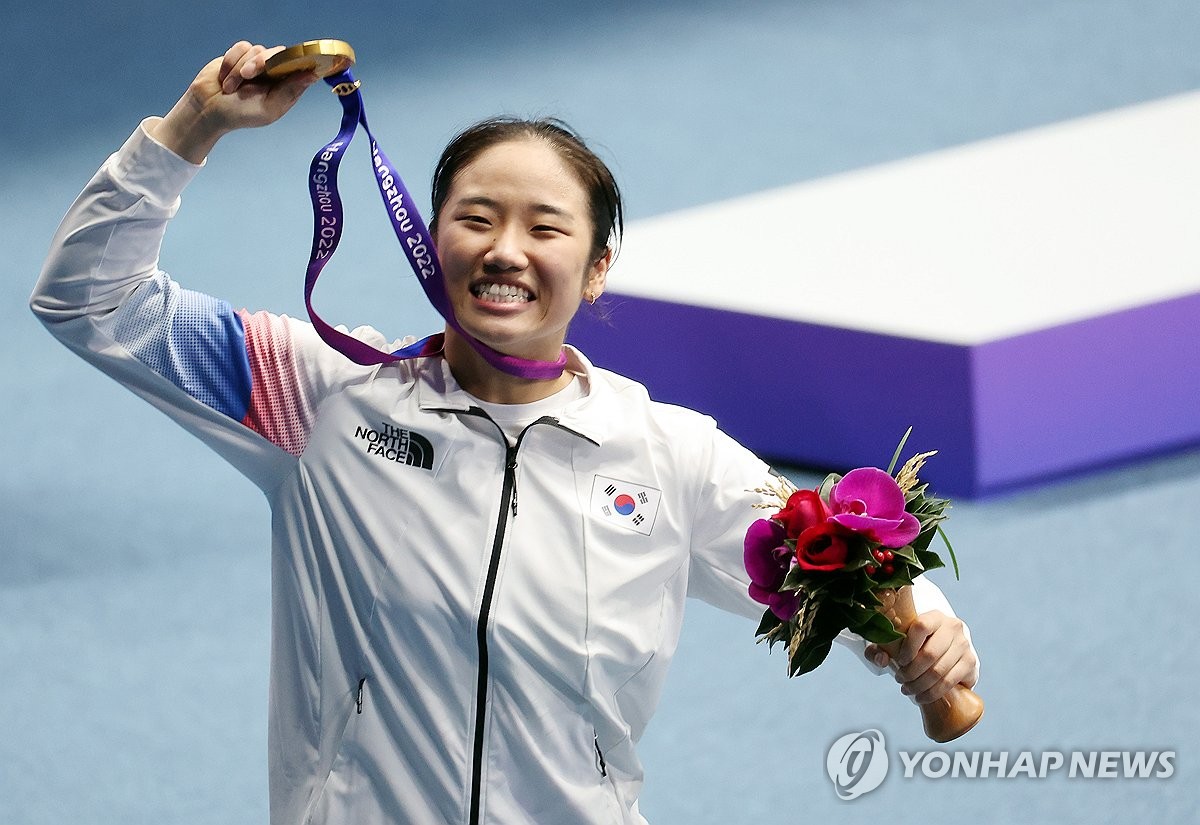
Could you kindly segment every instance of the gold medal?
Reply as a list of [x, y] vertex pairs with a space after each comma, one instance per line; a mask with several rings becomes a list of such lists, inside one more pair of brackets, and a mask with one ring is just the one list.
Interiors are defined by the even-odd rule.
[[337, 74], [351, 67], [355, 61], [355, 54], [351, 46], [344, 41], [333, 39], [318, 39], [304, 42], [287, 48], [268, 59], [265, 70], [267, 77], [278, 78], [300, 71], [310, 71], [322, 78]]

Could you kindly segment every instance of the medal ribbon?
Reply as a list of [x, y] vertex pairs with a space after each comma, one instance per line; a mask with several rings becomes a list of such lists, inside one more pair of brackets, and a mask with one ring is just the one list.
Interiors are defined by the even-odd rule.
[[395, 234], [429, 301], [451, 327], [457, 332], [492, 366], [514, 376], [530, 379], [553, 379], [561, 375], [566, 363], [565, 352], [554, 362], [529, 360], [503, 354], [487, 346], [463, 330], [455, 318], [431, 236], [403, 182], [371, 133], [366, 118], [358, 83], [349, 70], [325, 79], [338, 95], [343, 111], [339, 134], [315, 155], [310, 166], [309, 187], [314, 214], [313, 242], [305, 282], [305, 301], [313, 326], [325, 342], [358, 364], [371, 365], [436, 354], [442, 350], [443, 334], [432, 335], [389, 354], [334, 328], [323, 320], [313, 308], [311, 296], [319, 275], [340, 242], [344, 219], [337, 178], [342, 157], [360, 124], [369, 139], [375, 178]]

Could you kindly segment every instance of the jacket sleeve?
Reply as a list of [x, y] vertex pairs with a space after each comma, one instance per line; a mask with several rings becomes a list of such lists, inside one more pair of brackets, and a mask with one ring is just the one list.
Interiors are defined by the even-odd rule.
[[717, 428], [711, 422], [711, 441], [701, 458], [699, 495], [693, 508], [694, 515], [688, 593], [719, 608], [754, 619], [760, 617], [765, 607], [748, 597], [749, 578], [743, 562], [743, 548], [746, 531], [753, 521], [763, 516], [764, 510], [755, 509], [755, 505], [764, 501], [764, 496], [753, 490], [764, 487], [771, 479], [770, 467]]
[[[763, 488], [771, 479], [771, 471], [767, 465], [731, 438], [714, 427], [711, 451], [697, 504], [689, 579], [689, 593], [720, 608], [758, 620], [766, 608], [749, 597], [749, 578], [743, 561], [745, 533], [752, 522], [769, 514], [770, 510], [756, 509], [754, 505], [766, 501], [765, 497], [753, 490]], [[914, 579], [913, 600], [918, 613], [939, 610], [951, 616], [956, 615], [941, 590], [925, 576]], [[874, 672], [881, 673], [885, 670], [867, 661], [862, 654], [867, 643], [859, 636], [844, 630], [836, 640], [856, 652], [863, 663]]]
[[145, 123], [106, 161], [68, 211], [57, 232], [31, 300], [31, 308], [51, 333], [70, 349], [160, 409], [205, 442], [265, 490], [274, 486], [293, 466], [305, 443], [318, 399], [340, 368], [307, 323], [282, 316], [236, 311], [224, 301], [180, 287], [157, 264], [165, 227], [178, 209], [182, 190], [199, 170], [150, 138]]

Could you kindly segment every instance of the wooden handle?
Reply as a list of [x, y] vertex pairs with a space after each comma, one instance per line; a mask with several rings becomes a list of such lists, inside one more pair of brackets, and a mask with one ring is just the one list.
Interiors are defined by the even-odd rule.
[[[985, 712], [983, 700], [973, 691], [964, 685], [960, 684], [955, 686], [945, 695], [933, 703], [920, 705], [925, 733], [932, 740], [941, 743], [948, 742], [961, 736], [973, 728]], [[911, 587], [904, 587], [897, 590], [884, 590], [876, 594], [882, 603], [881, 612], [888, 617], [899, 632], [905, 633], [917, 616], [911, 593]], [[903, 643], [899, 640], [882, 646], [889, 655], [894, 657]]]

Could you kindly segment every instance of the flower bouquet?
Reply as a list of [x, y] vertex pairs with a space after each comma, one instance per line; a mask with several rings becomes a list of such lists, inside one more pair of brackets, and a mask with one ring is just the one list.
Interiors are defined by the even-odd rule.
[[[756, 633], [759, 642], [787, 644], [789, 676], [804, 674], [821, 665], [841, 631], [848, 630], [894, 654], [915, 614], [909, 589], [917, 575], [945, 565], [930, 545], [935, 534], [941, 535], [958, 576], [957, 559], [940, 525], [947, 517], [950, 501], [932, 496], [916, 475], [933, 452], [914, 455], [893, 478], [891, 474], [908, 437], [906, 432], [886, 471], [869, 467], [854, 469], [842, 476], [832, 473], [814, 490], [799, 490], [780, 476], [772, 487], [755, 490], [777, 501], [756, 506], [778, 511], [751, 524], [745, 539], [745, 565], [751, 579], [750, 596], [767, 607]], [[922, 706], [926, 733], [937, 742], [948, 741], [968, 731], [983, 713], [982, 700], [961, 684], [940, 701]]]

